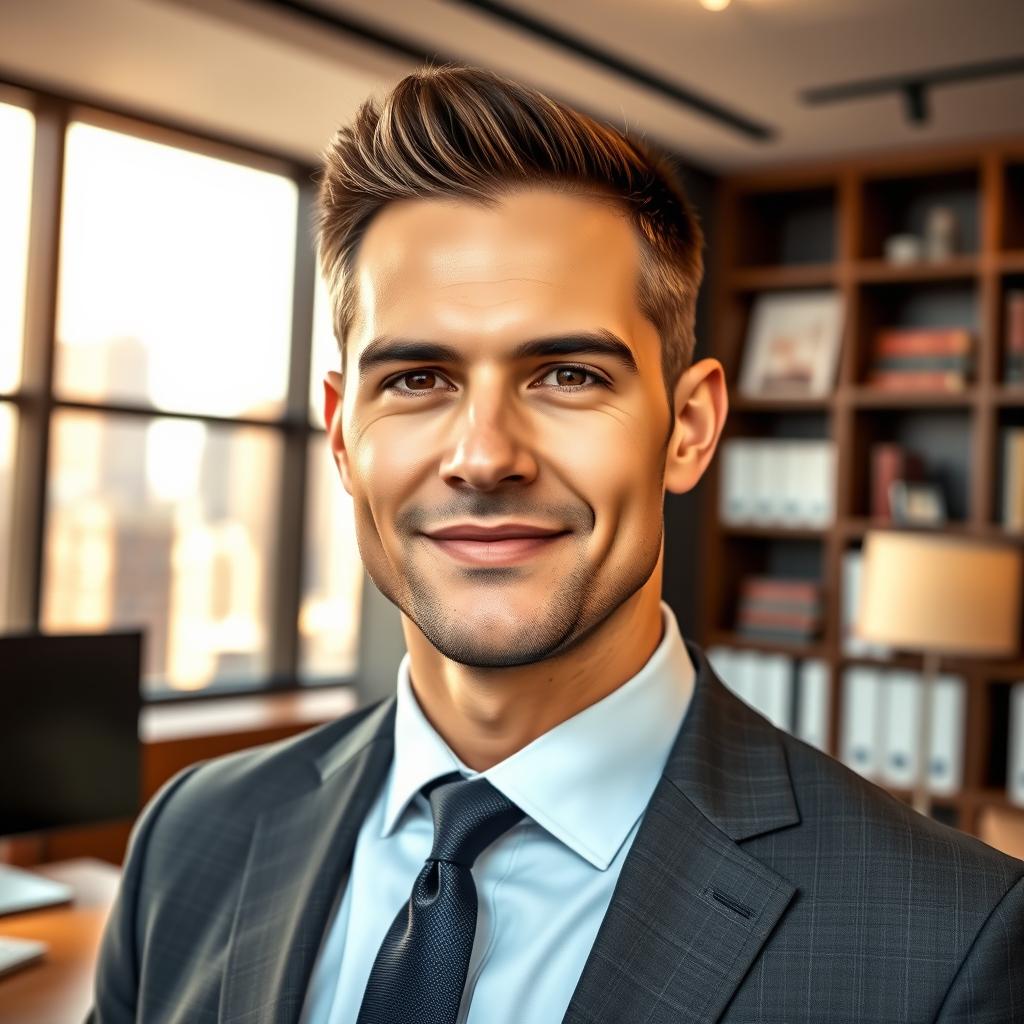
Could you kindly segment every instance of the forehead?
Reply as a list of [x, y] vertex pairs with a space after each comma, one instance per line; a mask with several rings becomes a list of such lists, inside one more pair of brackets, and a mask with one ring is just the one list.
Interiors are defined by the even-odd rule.
[[608, 327], [628, 332], [639, 311], [636, 304], [639, 245], [633, 228], [620, 210], [601, 198], [538, 189], [514, 193], [489, 206], [456, 200], [413, 200], [389, 204], [373, 220], [362, 242], [356, 264], [356, 308], [352, 329], [353, 349], [377, 335], [413, 332], [456, 335], [468, 331], [476, 337], [520, 334], [541, 329]]

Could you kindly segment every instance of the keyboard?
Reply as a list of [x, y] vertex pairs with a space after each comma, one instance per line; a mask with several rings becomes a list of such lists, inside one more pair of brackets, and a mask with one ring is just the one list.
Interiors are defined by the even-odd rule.
[[40, 941], [0, 936], [0, 977], [8, 973], [43, 959], [48, 949], [47, 943]]

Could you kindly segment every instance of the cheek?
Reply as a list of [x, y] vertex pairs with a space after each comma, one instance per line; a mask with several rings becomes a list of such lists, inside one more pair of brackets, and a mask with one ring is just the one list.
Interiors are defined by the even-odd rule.
[[646, 427], [633, 421], [624, 423], [614, 420], [606, 425], [592, 424], [578, 443], [548, 454], [558, 473], [592, 507], [596, 520], [594, 541], [601, 547], [610, 547], [621, 529], [646, 531], [648, 521], [661, 516], [664, 462], [662, 453], [645, 433]]
[[417, 443], [415, 432], [403, 418], [398, 416], [379, 420], [360, 433], [358, 442], [349, 453], [353, 471], [359, 491], [374, 509], [392, 509], [407, 498], [422, 479], [429, 458], [422, 445]]

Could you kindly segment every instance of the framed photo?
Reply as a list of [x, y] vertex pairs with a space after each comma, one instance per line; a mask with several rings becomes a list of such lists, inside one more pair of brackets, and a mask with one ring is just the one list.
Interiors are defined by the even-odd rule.
[[897, 479], [892, 481], [889, 488], [890, 507], [893, 521], [900, 524], [938, 525], [946, 522], [946, 510], [943, 492], [937, 484], [930, 482], [915, 482]]
[[843, 324], [841, 295], [835, 290], [764, 293], [757, 297], [751, 316], [745, 344], [739, 387], [740, 394], [753, 397], [824, 397], [833, 390]]

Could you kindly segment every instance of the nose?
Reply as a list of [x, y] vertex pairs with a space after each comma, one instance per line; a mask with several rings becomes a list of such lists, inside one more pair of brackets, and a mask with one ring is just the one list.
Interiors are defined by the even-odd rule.
[[531, 445], [527, 443], [529, 431], [520, 411], [515, 408], [515, 397], [507, 394], [498, 381], [492, 380], [478, 387], [474, 393], [468, 396], [453, 421], [451, 444], [440, 465], [440, 472], [446, 483], [456, 486], [465, 485], [484, 491], [492, 490], [507, 482], [528, 483], [537, 477], [537, 466]]

